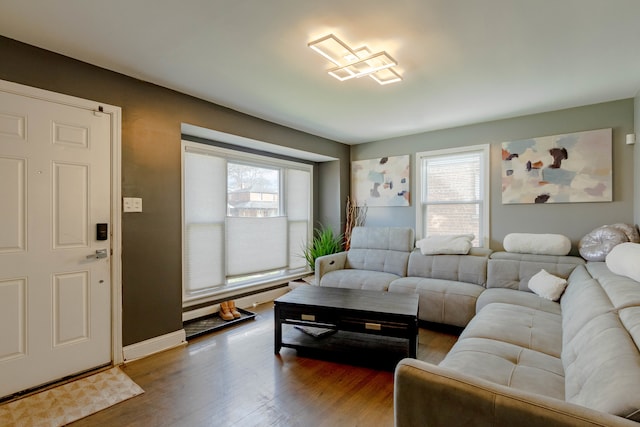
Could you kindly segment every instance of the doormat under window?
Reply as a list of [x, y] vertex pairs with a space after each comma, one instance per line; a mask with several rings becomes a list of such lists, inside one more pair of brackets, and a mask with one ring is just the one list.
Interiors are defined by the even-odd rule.
[[186, 333], [186, 338], [188, 339], [193, 338], [227, 327], [256, 318], [255, 317], [255, 313], [242, 309], [235, 307], [240, 313], [242, 317], [232, 320], [226, 321], [220, 318], [217, 313], [204, 317], [188, 321], [183, 323], [183, 327]]

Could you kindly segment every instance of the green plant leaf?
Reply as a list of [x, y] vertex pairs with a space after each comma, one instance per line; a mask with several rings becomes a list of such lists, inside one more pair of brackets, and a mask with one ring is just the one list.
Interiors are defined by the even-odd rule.
[[331, 227], [321, 227], [314, 229], [314, 237], [308, 246], [303, 249], [303, 255], [310, 269], [313, 271], [315, 270], [315, 261], [318, 257], [340, 252], [343, 250], [343, 234], [335, 235]]

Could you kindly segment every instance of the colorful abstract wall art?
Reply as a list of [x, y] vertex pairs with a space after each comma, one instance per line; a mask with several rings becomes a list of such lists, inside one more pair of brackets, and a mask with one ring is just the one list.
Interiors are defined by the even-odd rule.
[[409, 184], [410, 170], [410, 155], [385, 157], [375, 159], [354, 161], [351, 164], [351, 176], [352, 180], [351, 195], [357, 206], [410, 206], [410, 188]]
[[502, 143], [502, 204], [598, 202], [612, 201], [612, 128], [550, 136]]

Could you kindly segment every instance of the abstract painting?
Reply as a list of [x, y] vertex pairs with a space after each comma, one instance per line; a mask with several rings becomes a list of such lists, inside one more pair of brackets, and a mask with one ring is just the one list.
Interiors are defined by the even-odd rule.
[[612, 129], [610, 128], [507, 142], [502, 142], [502, 204], [598, 202], [612, 201]]
[[410, 161], [409, 155], [364, 160], [353, 161], [351, 165], [351, 175], [352, 179], [351, 196], [357, 206], [410, 206], [410, 189], [409, 185]]

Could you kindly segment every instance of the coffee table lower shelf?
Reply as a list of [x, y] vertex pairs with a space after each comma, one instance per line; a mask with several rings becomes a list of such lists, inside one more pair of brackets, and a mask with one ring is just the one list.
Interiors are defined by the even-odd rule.
[[352, 364], [393, 370], [398, 362], [407, 356], [408, 339], [337, 330], [333, 333], [318, 337], [313, 336], [296, 329], [292, 324], [282, 324], [282, 347], [292, 348], [297, 350], [299, 356], [315, 358]]

